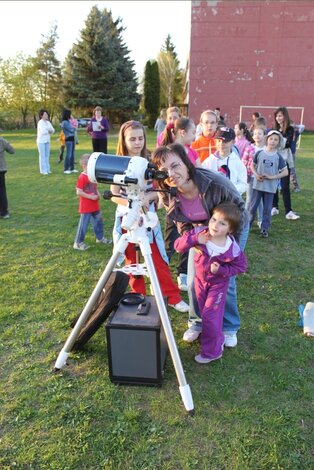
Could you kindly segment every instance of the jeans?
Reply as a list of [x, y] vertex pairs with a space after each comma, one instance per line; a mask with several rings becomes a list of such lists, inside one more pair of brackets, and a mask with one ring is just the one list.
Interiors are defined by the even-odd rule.
[[[225, 306], [223, 322], [223, 331], [226, 333], [236, 333], [240, 327], [240, 318], [237, 303], [237, 296], [236, 277], [230, 277]], [[189, 313], [188, 326], [193, 328], [193, 329], [201, 331], [202, 325], [201, 315], [199, 309], [195, 293], [194, 286], [195, 269], [194, 264], [194, 249], [190, 249], [188, 263], [188, 276], [187, 280], [189, 303], [190, 308]], [[244, 228], [240, 236], [239, 245], [242, 251], [244, 250], [249, 234], [249, 223]]]
[[268, 233], [271, 223], [271, 214], [273, 199], [273, 193], [266, 192], [257, 190], [253, 190], [253, 193], [249, 210], [249, 217], [250, 227], [253, 224], [257, 208], [260, 206], [260, 201], [263, 200], [263, 216], [261, 226], [261, 230], [266, 230]]
[[102, 216], [100, 211], [96, 211], [89, 213], [83, 213], [81, 214], [75, 238], [75, 243], [80, 243], [84, 242], [85, 237], [90, 221], [92, 222], [93, 229], [97, 239], [100, 240], [104, 237], [104, 229]]
[[[247, 184], [247, 190], [246, 195], [245, 208], [247, 211], [249, 210], [252, 198], [253, 190], [253, 177], [251, 177], [249, 182]], [[257, 209], [258, 218], [258, 222], [261, 223], [263, 218], [263, 200], [261, 199], [260, 203]]]
[[47, 143], [37, 143], [39, 154], [39, 165], [40, 173], [42, 174], [46, 174], [50, 173], [50, 164], [49, 160], [50, 156], [50, 142], [45, 142]]
[[74, 168], [74, 149], [75, 145], [74, 144], [74, 140], [72, 141], [67, 141], [65, 142], [66, 150], [66, 156], [64, 162], [64, 171], [68, 171], [68, 170], [72, 171]]
[[[175, 240], [179, 237], [179, 234], [175, 223], [167, 214], [166, 216], [165, 232], [164, 241], [167, 255], [170, 263], [171, 258], [175, 251], [174, 248], [174, 244]], [[178, 253], [178, 264], [176, 270], [176, 275], [178, 276], [181, 274], [187, 274], [188, 253]]]

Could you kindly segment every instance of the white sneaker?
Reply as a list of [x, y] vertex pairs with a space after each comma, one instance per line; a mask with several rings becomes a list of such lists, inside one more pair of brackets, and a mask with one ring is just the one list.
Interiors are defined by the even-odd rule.
[[70, 170], [66, 170], [65, 169], [64, 174], [71, 174], [71, 171]]
[[187, 285], [187, 275], [181, 273], [177, 278], [177, 282], [178, 286], [181, 291], [186, 291], [188, 290]]
[[96, 239], [96, 243], [109, 244], [113, 243], [111, 242], [113, 241], [104, 237], [101, 239]]
[[224, 346], [227, 347], [232, 348], [237, 346], [237, 337], [236, 333], [224, 333], [224, 339], [225, 337]]
[[73, 246], [74, 249], [84, 251], [90, 248], [89, 246], [84, 243], [85, 242], [79, 243], [75, 242]]
[[189, 311], [189, 305], [185, 302], [182, 299], [180, 302], [174, 305], [170, 304], [169, 305], [169, 306], [182, 313], [185, 313]]
[[291, 211], [287, 213], [285, 217], [287, 218], [285, 219], [292, 220], [296, 220], [300, 218], [300, 216], [299, 216], [292, 211]]
[[183, 336], [183, 340], [190, 343], [191, 342], [193, 342], [197, 340], [201, 333], [201, 329], [197, 329], [193, 326], [192, 326], [187, 330], [185, 331]]
[[271, 211], [271, 216], [274, 216], [279, 214], [279, 210], [275, 207], [273, 207]]
[[78, 170], [74, 169], [69, 172], [73, 173], [78, 173]]

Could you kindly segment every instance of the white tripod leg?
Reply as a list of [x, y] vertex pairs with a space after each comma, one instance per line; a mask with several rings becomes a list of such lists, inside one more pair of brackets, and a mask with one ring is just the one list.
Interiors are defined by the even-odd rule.
[[192, 415], [194, 414], [194, 407], [193, 400], [190, 388], [186, 381], [186, 380], [182, 365], [174, 337], [166, 308], [160, 287], [155, 268], [152, 260], [149, 240], [147, 236], [139, 239], [139, 245], [146, 264], [158, 308], [160, 317], [163, 327], [172, 359], [179, 384], [179, 389], [183, 403], [187, 411]]
[[84, 308], [72, 331], [59, 355], [55, 364], [55, 371], [62, 369], [65, 365], [70, 352], [82, 328], [88, 319], [91, 312], [111, 274], [118, 258], [122, 254], [124, 254], [129, 242], [129, 234], [126, 233], [121, 236], [107, 265]]

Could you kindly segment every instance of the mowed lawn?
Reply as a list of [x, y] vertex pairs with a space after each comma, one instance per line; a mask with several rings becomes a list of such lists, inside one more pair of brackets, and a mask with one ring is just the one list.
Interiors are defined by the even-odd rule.
[[[58, 165], [58, 133], [52, 137], [51, 176], [39, 175], [35, 130], [2, 132], [17, 150], [15, 155], [6, 155], [8, 170], [6, 179], [11, 219], [0, 219], [0, 346], [1, 350], [0, 387], [0, 469], [118, 469], [129, 470], [160, 469], [179, 470], [198, 469], [231, 470], [262, 469], [314, 469], [313, 370], [314, 339], [305, 337], [299, 323], [298, 304], [314, 300], [314, 236], [313, 206], [314, 202], [314, 134], [303, 134], [297, 157], [297, 171], [302, 192], [292, 194], [293, 209], [302, 217], [296, 221], [287, 221], [284, 216], [283, 203], [280, 197], [280, 214], [273, 218], [269, 239], [260, 239], [258, 227], [254, 224], [247, 243], [248, 272], [238, 278], [238, 296], [242, 325], [237, 349], [226, 350], [222, 359], [209, 365], [198, 365], [193, 360], [199, 349], [199, 343], [187, 344], [181, 339], [187, 325], [187, 316], [170, 309], [169, 315], [187, 380], [191, 388], [195, 409], [195, 417], [188, 416], [180, 398], [176, 374], [169, 355], [162, 384], [158, 387], [115, 385], [109, 379], [107, 345], [103, 326], [81, 352], [71, 353], [66, 367], [58, 374], [52, 373], [56, 359], [70, 332], [70, 321], [82, 311], [111, 254], [112, 247], [97, 244], [90, 228], [85, 241], [92, 247], [84, 253], [72, 249], [78, 221], [78, 200], [75, 193], [76, 174], [64, 175], [62, 165]], [[111, 236], [115, 206], [111, 201], [101, 200], [107, 236]], [[91, 140], [81, 128], [76, 153], [77, 162], [80, 154], [91, 151]], [[109, 134], [109, 152], [115, 154], [117, 134]], [[148, 148], [154, 149], [155, 133], [148, 131]], [[176, 257], [170, 262], [174, 273]], [[164, 222], [164, 211], [160, 211], [160, 220]], [[101, 191], [108, 188], [100, 184]]]

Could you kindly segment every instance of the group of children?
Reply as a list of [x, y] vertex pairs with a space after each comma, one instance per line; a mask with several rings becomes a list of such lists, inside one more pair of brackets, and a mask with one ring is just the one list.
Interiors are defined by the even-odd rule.
[[[284, 125], [281, 114], [286, 118], [286, 108], [281, 108], [274, 113], [278, 127], [266, 133], [266, 126], [256, 124], [250, 133], [245, 123], [236, 124], [235, 129], [224, 126], [218, 127], [217, 113], [208, 109], [201, 114], [200, 123], [202, 134], [195, 140], [196, 129], [193, 120], [180, 116], [180, 110], [174, 106], [166, 110], [166, 127], [157, 137], [157, 147], [175, 143], [184, 147], [188, 158], [194, 166], [221, 173], [233, 183], [240, 195], [245, 196], [251, 226], [258, 210], [260, 212], [258, 222], [262, 239], [268, 237], [274, 205], [274, 196], [278, 191], [278, 181], [286, 179], [286, 189], [289, 179], [289, 167], [293, 166], [289, 152], [284, 151], [290, 143], [285, 135], [289, 126]], [[197, 247], [199, 254], [194, 260], [196, 272], [194, 286], [202, 318], [201, 353], [195, 357], [196, 362], [203, 364], [219, 358], [223, 355], [222, 324], [226, 295], [230, 278], [245, 271], [247, 266], [246, 257], [233, 236], [239, 230], [240, 218], [237, 207], [232, 202], [222, 202], [214, 208], [207, 226], [197, 227], [179, 236], [176, 226], [170, 218], [166, 216], [166, 230], [164, 239], [159, 224], [151, 233], [152, 256], [157, 270], [162, 293], [168, 297], [170, 306], [181, 312], [188, 312], [188, 306], [181, 298], [179, 290], [187, 290], [187, 254], [191, 247]], [[81, 215], [75, 239], [74, 248], [82, 251], [88, 248], [84, 241], [89, 222], [92, 222], [97, 242], [107, 244], [112, 242], [104, 237], [103, 224], [99, 203], [100, 196], [95, 184], [89, 182], [86, 171], [89, 155], [83, 154], [80, 161], [83, 170], [76, 185], [76, 191], [80, 199], [79, 211]], [[150, 153], [147, 149], [145, 130], [142, 124], [136, 121], [129, 121], [121, 125], [116, 155], [139, 156], [150, 160]], [[114, 228], [115, 242], [123, 232], [121, 228], [121, 220], [126, 209], [125, 188], [112, 185], [113, 202], [117, 204]], [[176, 250], [179, 254], [177, 273], [178, 287], [172, 280], [169, 265], [170, 258]], [[146, 294], [145, 281], [130, 275], [130, 286], [133, 291]], [[136, 263], [135, 247], [129, 244], [125, 253], [125, 264]], [[287, 219], [295, 220], [300, 217], [293, 212], [285, 192], [284, 200]], [[158, 205], [158, 197], [148, 193], [146, 204], [148, 209], [155, 211]], [[215, 344], [220, 346], [220, 353], [213, 359], [208, 354]], [[152, 188], [152, 183], [148, 181], [148, 187]]]

